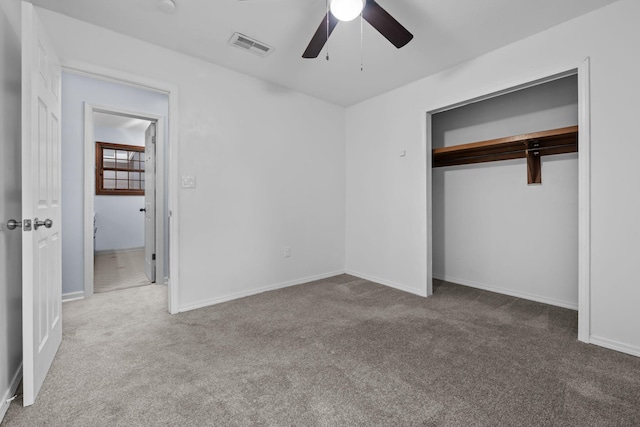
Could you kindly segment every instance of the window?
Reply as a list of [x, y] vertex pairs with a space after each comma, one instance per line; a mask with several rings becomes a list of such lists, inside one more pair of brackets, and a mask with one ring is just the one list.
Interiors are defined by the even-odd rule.
[[144, 195], [145, 171], [144, 147], [101, 142], [96, 142], [96, 195]]

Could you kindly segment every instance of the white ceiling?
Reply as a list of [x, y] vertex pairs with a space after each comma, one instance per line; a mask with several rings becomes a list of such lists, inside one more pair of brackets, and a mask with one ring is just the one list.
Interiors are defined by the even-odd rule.
[[[326, 48], [317, 59], [302, 59], [302, 54], [325, 14], [326, 0], [175, 0], [175, 14], [167, 15], [158, 9], [158, 0], [32, 0], [33, 4], [137, 38], [215, 63], [243, 73], [341, 105], [350, 105], [440, 71], [608, 4], [617, 0], [379, 0], [379, 4], [414, 34], [414, 40], [398, 50], [367, 23], [363, 27], [363, 45], [364, 71], [360, 71], [360, 20], [339, 23], [329, 40], [330, 61], [325, 60]], [[231, 46], [226, 43], [234, 32], [239, 32], [276, 48], [268, 57], [260, 57]]]
[[94, 115], [94, 126], [110, 128], [124, 129], [136, 132], [144, 133], [147, 128], [151, 123], [150, 121], [113, 114], [95, 112]]

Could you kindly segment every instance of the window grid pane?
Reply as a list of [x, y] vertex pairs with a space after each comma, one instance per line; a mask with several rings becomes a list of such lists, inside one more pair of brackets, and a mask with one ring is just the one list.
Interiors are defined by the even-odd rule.
[[145, 172], [144, 153], [144, 147], [127, 146], [115, 144], [97, 142], [96, 153], [96, 194], [108, 194], [115, 195], [119, 194], [128, 195], [144, 195], [144, 176]]

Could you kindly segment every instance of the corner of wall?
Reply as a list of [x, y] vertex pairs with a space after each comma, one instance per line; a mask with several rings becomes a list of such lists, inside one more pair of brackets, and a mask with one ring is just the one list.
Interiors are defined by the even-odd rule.
[[0, 423], [1, 423], [8, 410], [10, 405], [14, 398], [15, 394], [22, 379], [22, 364], [20, 364], [12, 380], [9, 388], [2, 395], [2, 400], [0, 400]]
[[64, 293], [62, 295], [62, 302], [66, 302], [78, 300], [83, 299], [85, 298], [85, 294], [84, 291], [76, 291], [78, 292], [74, 292]]

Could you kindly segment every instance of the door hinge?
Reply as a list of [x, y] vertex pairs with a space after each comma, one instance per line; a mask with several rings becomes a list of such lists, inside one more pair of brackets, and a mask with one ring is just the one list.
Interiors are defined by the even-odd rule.
[[152, 260], [156, 260], [156, 254], [152, 254]]
[[152, 139], [152, 144], [156, 144], [156, 136], [153, 136]]

